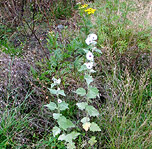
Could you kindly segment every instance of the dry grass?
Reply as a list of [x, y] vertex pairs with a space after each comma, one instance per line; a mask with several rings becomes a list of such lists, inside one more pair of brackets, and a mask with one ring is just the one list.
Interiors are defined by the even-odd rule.
[[149, 25], [149, 26], [152, 25], [152, 2], [149, 0], [145, 1], [147, 0], [141, 1], [143, 0], [134, 0], [133, 2], [136, 9], [137, 10], [129, 14], [129, 17], [133, 23], [134, 26], [138, 27], [138, 25], [142, 25], [146, 27]]

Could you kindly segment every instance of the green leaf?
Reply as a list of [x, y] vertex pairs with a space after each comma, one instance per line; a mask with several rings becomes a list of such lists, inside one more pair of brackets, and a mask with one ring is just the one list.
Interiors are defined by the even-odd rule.
[[58, 140], [61, 140], [62, 141], [66, 139], [66, 135], [64, 134], [63, 134], [59, 136]]
[[59, 94], [63, 96], [66, 96], [64, 92], [64, 90], [59, 90], [57, 91], [58, 93]]
[[53, 133], [54, 138], [56, 135], [60, 134], [61, 131], [59, 127], [55, 126], [56, 127], [53, 127], [52, 131]]
[[90, 71], [91, 73], [95, 73], [96, 71], [92, 69]]
[[96, 48], [94, 48], [94, 51], [99, 53], [102, 54], [101, 50], [100, 50]]
[[51, 85], [51, 89], [52, 88], [58, 84], [52, 83]]
[[68, 104], [64, 101], [58, 104], [59, 108], [61, 111], [64, 110], [68, 109]]
[[83, 88], [78, 88], [76, 91], [77, 94], [81, 96], [84, 96], [86, 94], [86, 90]]
[[92, 122], [90, 127], [90, 131], [94, 131], [93, 132], [97, 131], [101, 131], [101, 130], [97, 124], [93, 122]]
[[83, 51], [87, 54], [89, 51], [90, 50], [83, 49]]
[[63, 115], [58, 113], [53, 113], [53, 118], [56, 119], [57, 119], [61, 116]]
[[57, 109], [57, 105], [53, 102], [48, 103], [50, 104], [44, 105], [44, 106], [51, 110], [53, 110]]
[[75, 149], [76, 147], [74, 143], [72, 142], [73, 143], [68, 143], [67, 145], [67, 149]]
[[90, 118], [88, 117], [84, 117], [84, 118], [80, 120], [82, 121], [80, 122], [85, 123], [90, 121]]
[[90, 140], [88, 142], [92, 147], [97, 141], [95, 136], [92, 136]]
[[53, 89], [51, 89], [49, 88], [50, 93], [53, 94], [57, 95], [57, 90]]
[[93, 83], [93, 80], [92, 76], [91, 76], [87, 74], [84, 76], [84, 77], [88, 85], [89, 86], [92, 81]]
[[59, 127], [65, 130], [67, 130], [67, 128], [71, 128], [76, 126], [70, 121], [70, 120], [65, 118], [64, 116], [60, 116], [58, 120], [57, 121], [59, 125]]
[[86, 103], [88, 102], [80, 102], [82, 103], [78, 103], [76, 104], [80, 110], [84, 110], [88, 104]]
[[87, 69], [86, 65], [82, 64], [84, 65], [81, 65], [81, 67], [78, 71], [80, 72], [86, 70], [87, 70]]
[[96, 96], [99, 96], [99, 90], [95, 87], [89, 87], [89, 89], [87, 95], [88, 98], [96, 98]]
[[79, 136], [81, 134], [74, 131], [72, 132], [66, 136], [66, 142], [72, 142], [72, 140], [77, 138], [77, 136]]
[[72, 140], [77, 138], [78, 134], [79, 135], [81, 134], [74, 131], [72, 132], [71, 133], [66, 135], [64, 134], [60, 135], [58, 139], [59, 140], [63, 141], [63, 140], [67, 142], [72, 143]]
[[63, 96], [66, 96], [64, 92], [64, 90], [59, 90], [51, 89], [49, 88], [50, 93], [52, 94], [59, 95], [59, 94]]
[[99, 113], [93, 106], [87, 105], [86, 108], [86, 110], [90, 116], [98, 116], [99, 114]]

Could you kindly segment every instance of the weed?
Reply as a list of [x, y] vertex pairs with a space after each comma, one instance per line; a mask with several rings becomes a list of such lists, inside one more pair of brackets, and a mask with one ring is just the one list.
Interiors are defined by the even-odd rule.
[[[14, 147], [18, 146], [19, 140], [17, 142], [17, 140], [19, 136], [19, 135], [23, 135], [25, 129], [27, 128], [28, 124], [28, 118], [25, 114], [25, 116], [19, 116], [20, 106], [16, 107], [12, 107], [11, 109], [7, 108], [5, 110], [1, 115], [0, 124], [0, 147], [5, 148]], [[24, 141], [20, 138], [21, 140], [19, 141]]]

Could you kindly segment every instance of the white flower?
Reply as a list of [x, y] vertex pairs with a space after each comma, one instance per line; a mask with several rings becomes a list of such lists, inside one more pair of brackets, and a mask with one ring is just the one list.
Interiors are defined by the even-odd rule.
[[97, 40], [97, 35], [92, 33], [93, 34], [90, 34], [88, 35], [86, 40], [85, 41], [87, 45], [93, 44], [94, 45], [98, 42], [94, 41]]
[[86, 55], [86, 57], [89, 61], [93, 61], [94, 57], [94, 54], [93, 56], [92, 52], [89, 51]]
[[59, 91], [60, 89], [58, 86], [57, 90]]
[[62, 103], [62, 100], [60, 99], [58, 99], [58, 103]]
[[52, 80], [55, 82], [53, 83], [59, 85], [61, 83], [61, 79], [57, 79], [53, 77]]
[[93, 62], [89, 62], [87, 63], [83, 63], [86, 65], [87, 69], [92, 69], [93, 65]]
[[85, 41], [87, 45], [90, 45], [92, 42], [93, 41], [89, 38], [88, 37]]
[[91, 34], [89, 34], [87, 38], [89, 38], [93, 41], [97, 40], [97, 35], [93, 33]]

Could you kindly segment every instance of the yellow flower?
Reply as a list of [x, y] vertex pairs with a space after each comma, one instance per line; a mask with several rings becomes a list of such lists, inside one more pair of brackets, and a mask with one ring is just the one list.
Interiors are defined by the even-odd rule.
[[95, 14], [93, 13], [97, 10], [96, 9], [90, 8], [88, 9], [86, 9], [85, 12], [87, 12], [89, 14]]
[[85, 5], [82, 5], [78, 8], [81, 9], [88, 7], [88, 4], [83, 4]]

